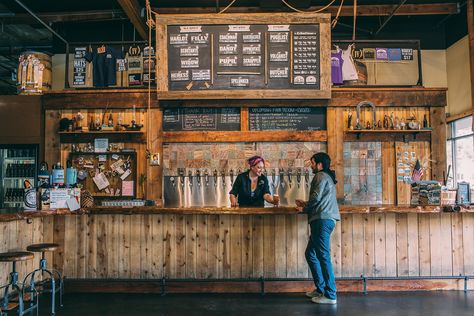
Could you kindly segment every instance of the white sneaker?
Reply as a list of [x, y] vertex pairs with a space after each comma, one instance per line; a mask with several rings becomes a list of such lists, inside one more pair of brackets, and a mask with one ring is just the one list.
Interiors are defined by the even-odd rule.
[[311, 292], [306, 292], [306, 294], [305, 295], [310, 298], [321, 297], [324, 295], [320, 293], [315, 289], [316, 290], [314, 290]]
[[326, 304], [333, 305], [337, 304], [337, 300], [335, 299], [331, 299], [327, 298], [324, 296], [317, 296], [319, 297], [314, 297], [310, 300], [313, 300], [311, 301], [317, 304]]

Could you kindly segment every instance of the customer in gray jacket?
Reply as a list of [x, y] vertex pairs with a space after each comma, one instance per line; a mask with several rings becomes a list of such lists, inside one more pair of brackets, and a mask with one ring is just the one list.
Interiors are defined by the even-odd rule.
[[330, 237], [340, 216], [336, 196], [336, 183], [335, 172], [330, 169], [330, 157], [325, 153], [320, 152], [312, 156], [311, 161], [311, 167], [315, 175], [311, 183], [310, 194], [308, 201], [296, 200], [297, 209], [298, 211], [307, 213], [311, 232], [310, 238], [305, 252], [305, 256], [311, 271], [314, 280], [315, 290], [306, 294], [314, 303], [323, 304], [336, 304], [337, 302], [335, 278], [331, 261], [330, 246]]

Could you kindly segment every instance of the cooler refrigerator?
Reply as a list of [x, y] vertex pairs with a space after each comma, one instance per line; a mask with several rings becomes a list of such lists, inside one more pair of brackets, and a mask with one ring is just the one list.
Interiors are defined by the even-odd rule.
[[37, 176], [38, 154], [39, 147], [35, 144], [29, 145], [18, 144], [20, 145], [0, 145], [0, 209], [17, 209], [19, 210], [23, 208], [23, 200], [25, 180], [28, 180], [32, 187], [36, 187]]

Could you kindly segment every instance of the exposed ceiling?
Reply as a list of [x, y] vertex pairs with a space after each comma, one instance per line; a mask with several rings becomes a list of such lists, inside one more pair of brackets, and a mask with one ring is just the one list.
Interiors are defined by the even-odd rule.
[[[84, 0], [78, 1], [66, 0], [62, 1], [52, 0], [1, 0], [0, 6], [0, 94], [15, 93], [16, 89], [12, 76], [17, 66], [18, 55], [23, 51], [34, 50], [55, 53], [65, 53], [65, 45], [23, 7], [26, 7], [68, 42], [99, 42], [143, 40], [146, 35], [145, 14], [145, 0]], [[419, 39], [423, 49], [444, 49], [467, 34], [466, 1], [456, 2], [451, 0], [357, 0], [358, 9], [356, 33], [356, 39]], [[150, 0], [152, 8], [159, 13], [215, 13], [229, 5], [232, 0]], [[280, 0], [236, 0], [227, 12], [293, 12]], [[354, 0], [348, 1], [343, 0], [344, 4], [337, 26], [332, 30], [332, 39], [352, 39], [352, 33]], [[301, 10], [309, 11], [328, 4], [330, 0], [319, 1], [309, 0], [286, 0], [289, 4]], [[334, 17], [341, 0], [336, 0], [328, 10]], [[391, 18], [390, 14], [396, 9], [396, 13]]]

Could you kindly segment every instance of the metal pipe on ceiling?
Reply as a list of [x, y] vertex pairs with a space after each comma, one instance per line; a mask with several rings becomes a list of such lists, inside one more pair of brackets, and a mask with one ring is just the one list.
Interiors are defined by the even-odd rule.
[[380, 27], [374, 32], [374, 36], [376, 36], [385, 26], [391, 19], [400, 8], [403, 4], [404, 5], [407, 0], [401, 0], [399, 4], [397, 6], [391, 13], [384, 21]]
[[47, 24], [43, 21], [31, 10], [19, 0], [15, 0], [15, 2], [28, 12], [31, 15], [41, 24], [47, 29], [54, 35], [64, 42], [66, 46], [65, 67], [65, 88], [69, 88], [69, 43], [59, 34]]

